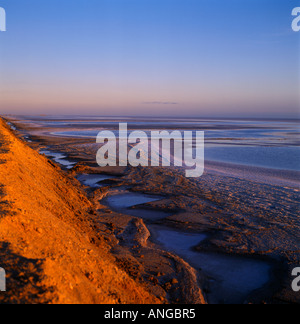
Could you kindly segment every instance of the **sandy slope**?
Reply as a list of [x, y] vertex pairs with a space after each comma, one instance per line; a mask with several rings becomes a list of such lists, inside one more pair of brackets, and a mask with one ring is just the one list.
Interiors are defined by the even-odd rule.
[[60, 169], [53, 165], [49, 161], [27, 146], [8, 129], [4, 122], [0, 118], [0, 262], [0, 266], [7, 271], [7, 293], [0, 293], [0, 303], [154, 303], [158, 300], [132, 279], [115, 265], [114, 260], [107, 251], [106, 245], [101, 239], [91, 215], [91, 204], [78, 184], [72, 178], [68, 178]]

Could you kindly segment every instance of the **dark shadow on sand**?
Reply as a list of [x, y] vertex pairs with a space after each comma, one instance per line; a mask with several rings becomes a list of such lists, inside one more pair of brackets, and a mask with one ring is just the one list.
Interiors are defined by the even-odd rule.
[[16, 254], [10, 249], [10, 245], [5, 242], [0, 242], [0, 267], [4, 269], [6, 273], [6, 292], [0, 292], [0, 304], [25, 304], [46, 303], [50, 301], [46, 298], [49, 293], [49, 289], [47, 289], [40, 284], [42, 282], [43, 274], [43, 268], [42, 270], [43, 260], [29, 259]]

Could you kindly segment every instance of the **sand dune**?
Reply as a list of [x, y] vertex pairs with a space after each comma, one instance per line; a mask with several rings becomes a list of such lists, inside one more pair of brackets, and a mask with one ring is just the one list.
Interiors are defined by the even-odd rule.
[[63, 173], [59, 168], [30, 148], [5, 125], [4, 121], [0, 120], [0, 265], [7, 273], [7, 293], [0, 293], [0, 303], [158, 303], [158, 299], [149, 293], [146, 288], [132, 279], [122, 270], [117, 267], [98, 231], [96, 222], [92, 218], [92, 204], [87, 198], [77, 181]]

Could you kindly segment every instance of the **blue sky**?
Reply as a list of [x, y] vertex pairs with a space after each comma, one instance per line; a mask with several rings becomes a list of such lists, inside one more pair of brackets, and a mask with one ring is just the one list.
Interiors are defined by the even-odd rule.
[[299, 75], [300, 71], [299, 56], [300, 33], [293, 32], [291, 28], [293, 7], [300, 6], [300, 1], [293, 0], [65, 0], [0, 0], [0, 6], [6, 9], [7, 17], [7, 32], [0, 33], [0, 113], [27, 114], [76, 114], [162, 116], [213, 116], [288, 117], [299, 117]]

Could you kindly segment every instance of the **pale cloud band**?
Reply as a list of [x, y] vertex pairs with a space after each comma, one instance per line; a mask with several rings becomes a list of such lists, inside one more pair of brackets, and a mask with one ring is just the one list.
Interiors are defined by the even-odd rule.
[[148, 105], [178, 105], [178, 102], [167, 102], [157, 101], [154, 101], [150, 102], [143, 102], [143, 104]]

